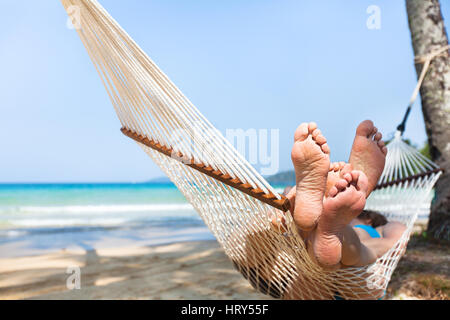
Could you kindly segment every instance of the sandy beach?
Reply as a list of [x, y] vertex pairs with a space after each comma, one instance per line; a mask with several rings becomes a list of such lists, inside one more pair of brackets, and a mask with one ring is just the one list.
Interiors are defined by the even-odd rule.
[[[180, 242], [171, 244], [144, 246], [140, 245], [100, 248], [92, 250], [68, 249], [30, 256], [17, 256], [0, 258], [0, 299], [193, 299], [197, 300], [220, 299], [271, 299], [271, 297], [256, 292], [251, 286], [234, 268], [216, 241], [202, 241]], [[445, 245], [431, 244], [417, 235], [411, 239], [406, 255], [401, 259], [388, 288], [386, 299], [404, 300], [417, 299], [449, 299], [450, 272], [449, 267], [450, 248]], [[80, 289], [68, 289], [66, 283], [71, 274], [67, 273], [68, 268], [80, 267]], [[18, 243], [7, 246], [1, 246], [0, 250], [20, 250]]]
[[[230, 261], [223, 252], [216, 241], [199, 241], [195, 242], [183, 242], [160, 246], [107, 248], [87, 251], [79, 250], [64, 250], [36, 256], [0, 258], [0, 299], [202, 299], [270, 299], [270, 297], [257, 293], [250, 285], [233, 267]], [[68, 267], [80, 266], [81, 276], [81, 289], [67, 290], [66, 282], [70, 274], [66, 273]]]

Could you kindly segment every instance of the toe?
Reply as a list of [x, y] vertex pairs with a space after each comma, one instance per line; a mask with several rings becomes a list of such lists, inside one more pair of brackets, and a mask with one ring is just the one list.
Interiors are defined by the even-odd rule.
[[322, 145], [326, 143], [327, 141], [325, 137], [321, 134], [320, 134], [316, 136], [315, 139], [316, 143], [319, 143], [317, 144]]
[[311, 134], [314, 139], [316, 139], [317, 136], [321, 135], [321, 130], [319, 129], [314, 129]]
[[373, 129], [369, 136], [368, 137], [368, 138], [373, 139], [375, 138], [373, 137], [377, 134], [378, 130], [376, 127], [373, 127]]
[[328, 193], [329, 197], [333, 197], [337, 195], [338, 191], [338, 189], [334, 186], [331, 188], [330, 189]]
[[314, 122], [310, 122], [308, 125], [309, 132], [312, 133], [316, 128], [317, 130], [317, 124]]
[[373, 122], [370, 120], [366, 120], [362, 122], [361, 122], [357, 128], [356, 131], [356, 135], [368, 137], [372, 132], [374, 127]]
[[322, 151], [326, 154], [330, 154], [330, 149], [327, 143], [325, 143], [321, 145], [321, 147]]
[[381, 132], [377, 132], [377, 133], [373, 138], [374, 140], [378, 142], [379, 140], [380, 142], [381, 138], [383, 138], [383, 134], [382, 136]]
[[379, 141], [381, 140], [382, 136], [383, 135], [379, 132], [377, 132], [374, 137], [374, 140], [378, 142]]
[[302, 123], [297, 129], [295, 132], [294, 139], [294, 141], [304, 141], [307, 137], [309, 133], [308, 128], [308, 124], [306, 123]]
[[382, 147], [382, 149], [381, 149], [384, 155], [387, 155], [388, 150], [387, 147]]
[[351, 173], [345, 173], [343, 176], [343, 177], [347, 182], [348, 183], [352, 182], [353, 177], [352, 177]]
[[362, 192], [367, 193], [368, 187], [368, 179], [366, 175], [361, 171], [357, 170], [353, 170], [351, 174], [352, 174], [353, 181], [355, 184], [357, 190]]
[[343, 176], [346, 175], [346, 174], [351, 172], [352, 171], [352, 167], [351, 164], [345, 164], [341, 170], [341, 177], [345, 177]]
[[352, 172], [351, 170], [352, 182], [358, 183], [357, 182], [361, 171], [357, 170], [353, 170]]
[[335, 187], [340, 191], [341, 191], [345, 189], [348, 185], [348, 181], [345, 179], [340, 179], [336, 182]]

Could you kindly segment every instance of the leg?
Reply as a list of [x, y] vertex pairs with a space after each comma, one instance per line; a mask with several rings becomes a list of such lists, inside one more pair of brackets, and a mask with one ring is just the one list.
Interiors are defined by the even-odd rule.
[[390, 222], [384, 226], [383, 226], [381, 238], [372, 238], [363, 230], [359, 229], [355, 229], [349, 225], [346, 228], [344, 232], [342, 247], [342, 259], [341, 263], [346, 266], [350, 266], [361, 267], [372, 263], [382, 256], [391, 249], [404, 233], [406, 226], [398, 222]]

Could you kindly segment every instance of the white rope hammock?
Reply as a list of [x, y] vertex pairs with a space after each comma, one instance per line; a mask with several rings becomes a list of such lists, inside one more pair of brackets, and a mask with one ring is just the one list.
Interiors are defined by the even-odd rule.
[[409, 228], [409, 224], [413, 224], [418, 216], [424, 217], [428, 215], [430, 211], [430, 205], [433, 195], [432, 191], [434, 185], [442, 173], [438, 166], [424, 156], [414, 148], [410, 146], [401, 139], [400, 132], [397, 132], [393, 140], [389, 143], [385, 169], [379, 181], [378, 189], [373, 192], [366, 203], [366, 208], [383, 213], [390, 220], [396, 220], [405, 223]]
[[[61, 0], [68, 13], [78, 12], [77, 31], [101, 78], [123, 127], [122, 131], [137, 141], [139, 145], [168, 176], [194, 207], [240, 272], [249, 280], [256, 289], [278, 298], [291, 299], [333, 299], [337, 295], [345, 299], [377, 299], [382, 297], [392, 273], [409, 238], [412, 226], [421, 208], [427, 209], [432, 188], [439, 176], [438, 168], [400, 140], [400, 134], [388, 146], [387, 164], [381, 182], [390, 185], [375, 191], [369, 199], [367, 207], [387, 214], [388, 218], [402, 221], [409, 227], [397, 244], [374, 264], [363, 268], [349, 268], [331, 272], [323, 270], [312, 262], [290, 214], [286, 213], [287, 232], [276, 229], [270, 221], [282, 211], [286, 211], [284, 199], [267, 182], [233, 147], [225, 138], [195, 107], [125, 32], [96, 0]], [[393, 180], [407, 178], [411, 175], [417, 175], [414, 179], [397, 183]]]

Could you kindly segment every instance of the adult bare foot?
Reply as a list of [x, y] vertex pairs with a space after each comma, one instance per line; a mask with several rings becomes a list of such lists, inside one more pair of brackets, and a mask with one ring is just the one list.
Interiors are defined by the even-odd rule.
[[296, 185], [295, 206], [293, 216], [295, 223], [301, 230], [308, 231], [314, 228], [318, 219], [322, 212], [324, 195], [328, 172], [330, 167], [329, 154], [330, 151], [325, 138], [317, 127], [316, 123], [302, 123], [295, 132], [294, 140], [295, 140], [291, 155], [296, 175]]
[[314, 255], [319, 264], [325, 267], [333, 267], [340, 263], [342, 255], [342, 236], [344, 228], [356, 217], [360, 214], [365, 205], [368, 185], [368, 180], [365, 174], [360, 171], [354, 170], [350, 173], [346, 173], [343, 179], [339, 179], [334, 187], [329, 190], [329, 197], [325, 198], [323, 205], [323, 210], [318, 223], [317, 228], [312, 239], [313, 249]]
[[354, 170], [359, 170], [364, 172], [368, 179], [368, 188], [367, 197], [375, 187], [382, 173], [384, 168], [387, 150], [383, 141], [381, 141], [382, 135], [370, 120], [365, 120], [356, 128], [356, 134], [350, 155], [349, 162]]

